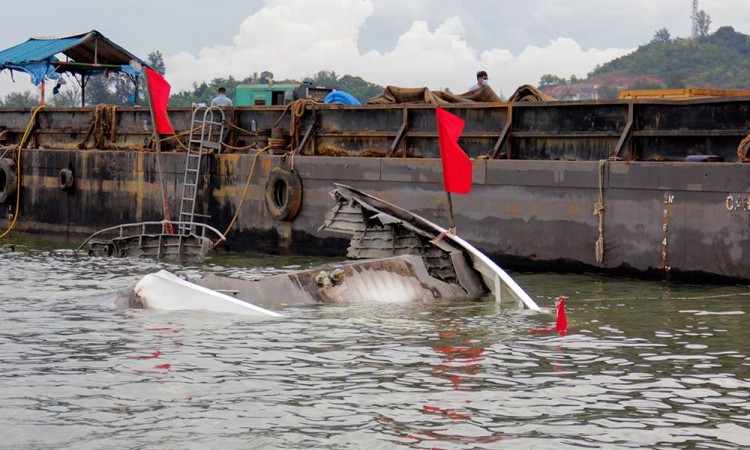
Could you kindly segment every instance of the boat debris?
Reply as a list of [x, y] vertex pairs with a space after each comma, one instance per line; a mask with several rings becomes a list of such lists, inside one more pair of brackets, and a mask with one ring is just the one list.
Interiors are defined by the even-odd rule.
[[[164, 258], [182, 262], [202, 262], [213, 246], [213, 241], [208, 237], [210, 232], [222, 241], [226, 240], [225, 236], [218, 230], [206, 224], [191, 222], [169, 221], [151, 221], [119, 225], [101, 230], [91, 235], [77, 248], [76, 252], [84, 250], [91, 256], [124, 257], [148, 257], [158, 259]], [[170, 232], [166, 230], [174, 230], [174, 226], [180, 229], [179, 233]]]
[[[262, 309], [352, 303], [382, 304], [417, 302], [428, 303], [437, 301], [479, 297], [491, 294], [496, 301], [540, 311], [539, 307], [510, 276], [474, 247], [459, 237], [417, 215], [351, 187], [337, 184], [331, 194], [335, 201], [321, 229], [352, 234], [347, 256], [354, 260], [338, 264], [326, 264], [315, 268], [251, 280], [232, 278], [206, 273], [187, 281], [164, 271], [145, 277], [133, 289], [133, 295], [117, 304], [122, 307], [173, 309], [198, 309], [233, 313], [239, 303]], [[234, 300], [231, 307], [223, 305], [228, 299]]]

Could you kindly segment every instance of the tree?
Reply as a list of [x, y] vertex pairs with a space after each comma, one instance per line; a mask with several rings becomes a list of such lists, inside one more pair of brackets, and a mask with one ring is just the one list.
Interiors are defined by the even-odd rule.
[[8, 108], [27, 108], [37, 106], [39, 103], [39, 99], [30, 91], [25, 91], [23, 92], [14, 92], [7, 95], [1, 103], [3, 107]]
[[539, 83], [539, 87], [544, 87], [548, 86], [561, 84], [565, 84], [565, 79], [552, 74], [544, 74], [540, 79]]
[[673, 73], [667, 78], [666, 85], [667, 88], [684, 88], [686, 87], [683, 79], [681, 75], [677, 73]]
[[262, 71], [260, 77], [260, 82], [266, 84], [273, 80], [273, 73], [269, 71]]
[[[143, 77], [136, 77], [135, 79], [127, 74], [123, 73], [119, 73], [112, 77], [110, 81], [114, 88], [114, 100], [116, 104], [123, 105], [132, 105], [143, 99], [148, 95], [145, 92], [145, 85], [143, 81]], [[138, 82], [138, 99], [135, 98], [136, 84]]]
[[671, 41], [671, 36], [667, 28], [662, 28], [658, 30], [657, 30], [651, 42], [654, 43], [667, 43]]
[[52, 107], [71, 108], [80, 106], [80, 87], [74, 83], [70, 83], [62, 88], [58, 94], [53, 96], [49, 103]]
[[597, 90], [597, 95], [599, 99], [604, 100], [612, 100], [617, 99], [618, 95], [618, 90], [616, 87], [609, 85], [600, 85]]
[[110, 88], [109, 78], [102, 75], [100, 76], [91, 76], [86, 84], [85, 91], [85, 98], [86, 104], [93, 105], [104, 103], [105, 104], [112, 104], [116, 103], [116, 97], [114, 93]]
[[164, 61], [162, 53], [158, 50], [150, 53], [147, 57], [147, 62], [150, 67], [155, 71], [162, 75], [166, 74], [166, 65]]
[[338, 88], [338, 84], [339, 82], [337, 74], [332, 70], [324, 71], [320, 71], [312, 77], [315, 85], [325, 86], [334, 88]]
[[709, 31], [711, 22], [711, 17], [703, 10], [696, 12], [695, 20], [697, 25], [698, 37], [705, 37], [709, 35]]
[[636, 90], [644, 90], [659, 89], [663, 89], [665, 85], [645, 79], [639, 78], [641, 79], [637, 79], [630, 84], [629, 89]]
[[340, 77], [338, 82], [340, 89], [352, 95], [359, 100], [363, 101], [381, 94], [383, 93], [383, 87], [379, 85], [365, 81], [365, 80], [358, 76], [347, 75]]

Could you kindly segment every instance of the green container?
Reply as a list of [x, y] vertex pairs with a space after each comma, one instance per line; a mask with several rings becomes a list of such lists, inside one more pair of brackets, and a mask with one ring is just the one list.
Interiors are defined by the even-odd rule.
[[250, 85], [239, 85], [236, 89], [236, 93], [235, 106], [272, 105], [283, 105], [291, 103], [294, 99], [294, 90], [300, 85], [292, 84], [254, 84]]

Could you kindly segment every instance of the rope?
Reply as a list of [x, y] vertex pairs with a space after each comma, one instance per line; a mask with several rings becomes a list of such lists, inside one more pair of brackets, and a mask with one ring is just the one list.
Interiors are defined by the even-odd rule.
[[595, 244], [595, 253], [597, 263], [602, 263], [604, 258], [604, 212], [605, 208], [603, 200], [603, 190], [605, 169], [608, 162], [607, 160], [600, 160], [598, 170], [598, 184], [599, 196], [598, 200], [594, 205], [594, 215], [598, 217], [598, 238]]
[[[266, 148], [261, 149], [255, 154], [248, 176], [243, 192], [242, 196], [240, 200], [236, 211], [232, 219], [223, 234], [226, 237], [232, 228], [238, 218], [248, 192], [250, 184], [256, 165], [258, 159], [261, 154], [269, 150], [269, 147], [264, 147]], [[215, 249], [222, 241], [221, 239], [217, 239], [213, 244], [212, 249]]]
[[26, 143], [36, 122], [37, 113], [46, 107], [43, 105], [39, 105], [32, 110], [30, 119], [25, 131], [17, 148], [17, 163], [16, 167], [17, 173], [16, 206], [12, 221], [6, 231], [0, 234], [0, 239], [4, 238], [14, 227], [18, 218], [20, 210], [21, 176], [21, 151]]
[[320, 103], [310, 99], [301, 99], [293, 102], [292, 105], [292, 118], [290, 126], [290, 132], [292, 141], [291, 143], [292, 149], [298, 149], [300, 142], [300, 128], [303, 117], [306, 111], [307, 106], [313, 106]]
[[291, 149], [298, 149], [300, 138], [300, 130], [301, 120], [305, 113], [307, 107], [317, 105], [321, 103], [311, 99], [298, 99], [289, 104], [282, 113], [282, 114], [272, 128], [276, 128], [281, 122], [287, 112], [291, 109], [290, 135], [292, 136]]
[[244, 133], [247, 134], [257, 136], [257, 132], [255, 132], [248, 130], [242, 128], [229, 122], [224, 121], [224, 124], [233, 129]]
[[257, 148], [257, 144], [251, 144], [247, 146], [241, 147], [232, 146], [228, 144], [222, 143], [222, 146], [228, 149], [237, 151], [250, 149]]
[[184, 131], [180, 133], [161, 139], [161, 142], [166, 142], [172, 140], [176, 140], [179, 147], [188, 152], [188, 147], [179, 139], [189, 134], [202, 128], [204, 126], [200, 126], [195, 128], [191, 130]]
[[447, 235], [456, 236], [456, 228], [454, 227], [455, 228], [450, 228], [442, 232], [434, 239], [429, 242], [434, 245], [438, 245], [440, 241], [442, 241]]
[[738, 147], [737, 152], [740, 162], [745, 163], [750, 162], [750, 157], [747, 156], [747, 148], [750, 143], [750, 135], [747, 135], [741, 142]]
[[285, 146], [285, 139], [281, 138], [269, 138], [268, 143], [269, 141], [269, 147], [272, 149], [283, 149]]
[[93, 131], [94, 145], [95, 148], [103, 149], [107, 149], [107, 139], [114, 145], [116, 137], [116, 114], [117, 106], [104, 104], [100, 104], [96, 106], [94, 113], [94, 127]]

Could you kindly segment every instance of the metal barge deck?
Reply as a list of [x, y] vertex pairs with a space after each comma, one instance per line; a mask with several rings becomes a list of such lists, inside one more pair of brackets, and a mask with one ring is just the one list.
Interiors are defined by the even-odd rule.
[[[458, 233], [505, 267], [571, 271], [601, 271], [630, 275], [729, 281], [750, 281], [750, 267], [744, 260], [750, 249], [750, 165], [742, 164], [745, 152], [737, 146], [750, 132], [750, 97], [680, 101], [646, 100], [604, 102], [573, 102], [462, 104], [445, 107], [467, 121], [460, 143], [472, 159], [474, 186], [470, 195], [453, 197]], [[274, 220], [266, 206], [266, 180], [284, 155], [261, 155], [249, 189], [225, 249], [342, 256], [348, 240], [317, 228], [332, 203], [328, 193], [336, 181], [373, 193], [440, 224], [447, 222], [433, 106], [412, 104], [352, 107], [337, 105], [308, 106], [298, 123], [292, 123], [287, 113], [279, 124], [298, 154], [286, 160], [302, 178], [302, 207], [294, 220]], [[162, 209], [154, 151], [144, 150], [150, 138], [149, 113], [144, 109], [118, 108], [105, 149], [78, 149], [92, 128], [93, 108], [41, 110], [29, 147], [21, 152], [22, 189], [16, 230], [76, 238], [116, 224], [161, 219]], [[238, 208], [254, 156], [248, 145], [264, 146], [284, 107], [234, 108], [225, 148], [205, 159], [196, 210], [212, 226], [223, 231]], [[161, 154], [171, 210], [177, 212], [185, 157], [179, 147]], [[29, 110], [0, 110], [0, 137], [6, 146], [18, 142], [29, 121]], [[190, 110], [169, 110], [176, 130], [190, 129]], [[0, 227], [4, 228], [15, 211], [13, 201], [7, 201], [0, 213]], [[61, 189], [60, 172], [67, 168], [74, 176], [73, 188]], [[712, 162], [684, 162], [687, 157]]]

